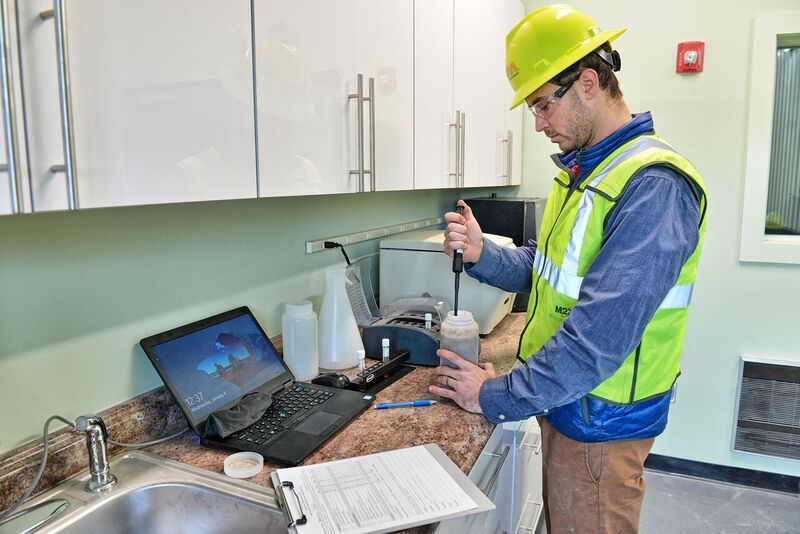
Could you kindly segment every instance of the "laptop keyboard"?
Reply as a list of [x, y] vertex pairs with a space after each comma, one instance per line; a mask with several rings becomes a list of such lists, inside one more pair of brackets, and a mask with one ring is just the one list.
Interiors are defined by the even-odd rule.
[[273, 397], [273, 402], [261, 419], [249, 427], [231, 436], [246, 442], [260, 445], [272, 439], [285, 430], [285, 421], [294, 420], [299, 416], [334, 396], [334, 392], [316, 390], [302, 386], [298, 384], [294, 384]]

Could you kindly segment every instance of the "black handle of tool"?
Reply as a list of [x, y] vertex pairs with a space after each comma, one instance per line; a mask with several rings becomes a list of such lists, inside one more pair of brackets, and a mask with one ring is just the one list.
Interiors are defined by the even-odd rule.
[[[461, 273], [463, 270], [463, 253], [458, 249], [454, 251], [453, 260], [452, 271], [455, 273]], [[455, 208], [456, 211], [459, 215], [463, 215], [464, 207], [458, 204]]]

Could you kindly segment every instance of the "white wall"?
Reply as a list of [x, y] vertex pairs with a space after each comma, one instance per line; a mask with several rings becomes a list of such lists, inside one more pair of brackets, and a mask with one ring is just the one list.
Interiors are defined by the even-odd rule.
[[[590, 14], [605, 30], [621, 27], [629, 28], [614, 44], [622, 56], [621, 86], [632, 112], [652, 111], [657, 131], [695, 164], [708, 184], [709, 214], [706, 242], [692, 304], [677, 396], [666, 432], [656, 441], [654, 453], [694, 460], [800, 476], [800, 462], [759, 457], [730, 451], [739, 358], [741, 354], [778, 357], [800, 362], [800, 266], [738, 262], [738, 258], [744, 176], [747, 102], [753, 17], [760, 14], [800, 10], [799, 0], [719, 1], [674, 0], [668, 3], [630, 0], [600, 1], [584, 0], [571, 3]], [[524, 144], [523, 184], [519, 196], [546, 196], [554, 170], [548, 154], [557, 151], [526, 117]], [[701, 74], [679, 75], [674, 72], [677, 43], [689, 40], [705, 41], [705, 69]], [[527, 0], [526, 6], [529, 11], [547, 3]]]

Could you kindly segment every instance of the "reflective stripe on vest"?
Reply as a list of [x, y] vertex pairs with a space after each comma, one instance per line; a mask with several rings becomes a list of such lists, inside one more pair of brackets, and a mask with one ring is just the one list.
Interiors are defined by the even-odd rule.
[[[537, 248], [533, 265], [541, 278], [545, 279], [554, 290], [577, 300], [584, 277], [577, 275], [581, 252], [596, 192], [590, 188], [596, 187], [617, 165], [651, 148], [658, 148], [675, 152], [674, 149], [662, 140], [651, 137], [640, 137], [633, 141], [601, 170], [587, 185], [580, 202], [561, 267], [555, 266], [549, 258], [545, 258]], [[673, 286], [658, 309], [687, 307], [691, 299], [693, 284]]]
[[[578, 300], [580, 290], [584, 277], [566, 271], [562, 266], [561, 270], [553, 264], [551, 260], [546, 258], [537, 249], [534, 260], [534, 267], [541, 278], [547, 281], [548, 285], [557, 292]], [[673, 286], [660, 305], [658, 309], [668, 309], [686, 307], [690, 305], [694, 284]]]

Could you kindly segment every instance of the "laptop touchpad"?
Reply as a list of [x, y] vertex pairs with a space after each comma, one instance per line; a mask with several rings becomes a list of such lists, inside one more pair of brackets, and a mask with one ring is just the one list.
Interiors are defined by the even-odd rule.
[[319, 435], [324, 434], [326, 430], [339, 421], [344, 416], [322, 411], [317, 411], [302, 421], [300, 424], [293, 428], [293, 430]]

